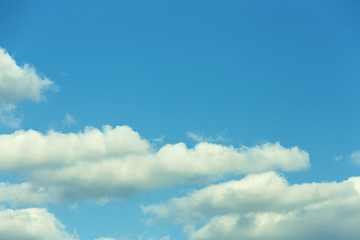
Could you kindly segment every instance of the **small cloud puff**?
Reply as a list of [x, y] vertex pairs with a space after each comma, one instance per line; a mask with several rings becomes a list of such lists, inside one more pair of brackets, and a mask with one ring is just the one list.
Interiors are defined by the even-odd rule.
[[339, 161], [343, 160], [344, 156], [343, 158], [343, 155], [339, 155], [335, 157], [334, 160], [338, 162]]
[[70, 127], [76, 124], [76, 121], [74, 117], [69, 114], [66, 114], [64, 120], [63, 118], [62, 124], [67, 127]]
[[213, 136], [207, 137], [202, 134], [197, 133], [193, 132], [187, 132], [187, 136], [196, 142], [205, 142], [212, 143], [227, 142], [228, 140], [223, 135], [225, 134], [217, 134], [216, 137], [211, 137]]
[[14, 104], [0, 104], [0, 123], [8, 126], [12, 128], [19, 128], [22, 121], [22, 119], [18, 117], [16, 117], [14, 113], [16, 109], [16, 105]]
[[359, 164], [360, 164], [360, 151], [357, 151], [353, 152], [350, 156], [350, 158], [354, 163]]

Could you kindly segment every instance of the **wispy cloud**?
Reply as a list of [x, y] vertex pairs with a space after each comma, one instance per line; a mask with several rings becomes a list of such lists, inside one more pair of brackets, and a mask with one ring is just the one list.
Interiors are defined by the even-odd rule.
[[76, 124], [76, 120], [75, 119], [72, 115], [68, 114], [66, 114], [64, 120], [63, 118], [62, 124], [67, 127], [70, 127]]
[[350, 158], [354, 163], [359, 164], [360, 164], [360, 151], [357, 151], [353, 152], [350, 156]]
[[216, 143], [227, 142], [229, 141], [225, 136], [224, 138], [224, 133], [220, 134], [216, 134], [216, 136], [214, 137], [210, 136], [206, 136], [203, 134], [187, 131], [187, 136], [196, 142], [203, 142]]
[[12, 128], [19, 128], [22, 121], [23, 120], [19, 117], [15, 116], [16, 105], [14, 104], [8, 104], [2, 103], [4, 104], [0, 104], [0, 123], [1, 123], [8, 126]]
[[344, 156], [343, 155], [339, 155], [335, 157], [334, 160], [338, 162], [339, 161], [343, 160]]

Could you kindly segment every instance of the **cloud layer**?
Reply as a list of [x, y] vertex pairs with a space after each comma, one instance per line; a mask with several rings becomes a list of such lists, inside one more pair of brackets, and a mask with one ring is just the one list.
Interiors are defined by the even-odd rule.
[[272, 144], [268, 143], [255, 147], [237, 149], [233, 147], [202, 142], [198, 144], [193, 148], [189, 148], [183, 143], [165, 145], [157, 151], [151, 148], [150, 144], [137, 133], [127, 126], [118, 126], [114, 128], [105, 125], [101, 130], [94, 128], [86, 128], [83, 132], [66, 134], [52, 131], [45, 134], [32, 130], [25, 131], [20, 130], [13, 133], [0, 135], [0, 150], [2, 154], [0, 164], [0, 170], [16, 173], [22, 173], [26, 181], [21, 184], [0, 184], [0, 191], [11, 191], [15, 199], [6, 199], [13, 204], [25, 203], [33, 199], [35, 203], [42, 204], [50, 199], [59, 200], [77, 200], [92, 199], [103, 200], [115, 198], [123, 198], [136, 192], [183, 183], [202, 183], [211, 181], [219, 178], [226, 174], [242, 174], [279, 169], [287, 171], [299, 170], [309, 166], [309, 158], [307, 153], [296, 147], [290, 148], [284, 148], [278, 143]]
[[258, 174], [251, 174], [238, 181], [231, 181], [207, 187], [180, 198], [175, 198], [163, 204], [142, 207], [145, 213], [152, 214], [161, 219], [171, 220], [175, 223], [184, 225], [185, 230], [191, 240], [210, 239], [222, 239], [226, 240], [245, 239], [253, 240], [312, 239], [357, 239], [360, 233], [357, 222], [360, 216], [360, 177], [354, 177], [342, 182], [316, 183], [289, 185], [284, 178], [273, 172]]

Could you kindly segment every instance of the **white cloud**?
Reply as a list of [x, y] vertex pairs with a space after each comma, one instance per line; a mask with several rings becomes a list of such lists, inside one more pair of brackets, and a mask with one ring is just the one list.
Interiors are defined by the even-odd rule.
[[0, 48], [0, 103], [15, 103], [22, 100], [30, 100], [39, 101], [44, 99], [43, 92], [50, 88], [54, 84], [50, 80], [45, 77], [39, 76], [34, 68], [27, 64], [22, 67], [18, 66], [15, 61], [4, 49]]
[[31, 197], [13, 194], [14, 200], [9, 199], [6, 201], [14, 203], [34, 199], [34, 203], [46, 202], [48, 199], [61, 200], [95, 199], [105, 201], [115, 198], [122, 198], [137, 192], [162, 187], [171, 186], [175, 184], [208, 182], [229, 173], [240, 174], [278, 169], [289, 171], [302, 169], [309, 166], [308, 154], [296, 147], [290, 148], [284, 148], [278, 143], [238, 149], [217, 144], [201, 143], [190, 149], [183, 143], [173, 144], [168, 144], [155, 151], [147, 141], [141, 138], [139, 134], [126, 126], [118, 126], [114, 128], [105, 125], [102, 130], [94, 128], [86, 128], [84, 132], [66, 134], [52, 131], [45, 134], [32, 130], [25, 131], [20, 130], [13, 133], [0, 135], [0, 150], [1, 154], [0, 171], [21, 172], [27, 181], [26, 185], [6, 185], [6, 189], [13, 191], [20, 188]]
[[56, 194], [56, 193], [51, 194], [50, 190], [39, 187], [34, 186], [31, 184], [26, 182], [24, 183], [16, 184], [4, 183], [0, 183], [0, 202], [7, 203], [13, 206], [24, 205], [24, 206], [36, 204], [41, 205], [51, 200], [51, 195]]
[[14, 210], [10, 209], [0, 210], [0, 233], [1, 239], [12, 240], [74, 240], [78, 239], [76, 235], [71, 235], [65, 231], [65, 226], [50, 213], [46, 209], [38, 208], [30, 208], [28, 209], [22, 209]]
[[357, 239], [360, 231], [356, 224], [360, 216], [360, 177], [354, 177], [342, 182], [316, 183], [289, 185], [285, 179], [273, 172], [249, 175], [239, 181], [231, 181], [220, 184], [209, 186], [201, 190], [196, 191], [182, 198], [175, 198], [164, 204], [154, 205], [143, 207], [144, 213], [154, 214], [161, 219], [171, 220], [178, 224], [183, 224], [190, 240], [209, 239], [222, 239], [226, 240], [239, 239], [258, 240], [263, 239], [268, 240], [299, 239]]
[[17, 65], [15, 61], [4, 49], [0, 48], [0, 123], [14, 128], [18, 128], [21, 122], [21, 118], [15, 116], [14, 112], [16, 108], [16, 103], [23, 100], [39, 101], [45, 99], [43, 93], [50, 88], [54, 87], [54, 83], [45, 77], [39, 76], [34, 68], [26, 63], [23, 67]]
[[66, 134], [59, 132], [51, 131], [45, 134], [32, 130], [25, 131], [21, 130], [16, 131], [12, 134], [0, 134], [0, 152], [2, 153], [0, 165], [0, 170], [20, 170], [33, 167], [34, 168], [58, 167], [71, 164], [77, 162], [98, 162], [104, 159], [108, 159], [116, 157], [121, 157], [126, 155], [147, 153], [149, 145], [145, 140], [141, 139], [139, 135], [128, 127], [120, 127], [112, 128], [108, 126], [104, 126], [102, 130], [87, 127], [83, 132]]

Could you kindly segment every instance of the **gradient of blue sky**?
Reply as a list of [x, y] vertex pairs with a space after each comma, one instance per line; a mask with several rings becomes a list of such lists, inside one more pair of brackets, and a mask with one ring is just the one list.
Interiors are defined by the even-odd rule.
[[[38, 103], [24, 101], [18, 104], [15, 114], [23, 119], [20, 128], [45, 132], [49, 129], [65, 132], [78, 131], [89, 125], [99, 128], [104, 125], [128, 125], [149, 140], [163, 137], [163, 142], [159, 144], [184, 142], [191, 146], [197, 143], [186, 134], [190, 132], [207, 137], [221, 135], [226, 140], [221, 144], [239, 147], [279, 141], [285, 147], [297, 146], [310, 154], [311, 169], [285, 174], [290, 183], [340, 181], [358, 175], [359, 167], [351, 161], [350, 154], [360, 149], [360, 110], [360, 67], [360, 3], [356, 1], [156, 1], [1, 1], [0, 6], [0, 44], [21, 66], [28, 62], [58, 86], [59, 90], [46, 93], [46, 101]], [[158, 226], [146, 227], [142, 222], [145, 218], [138, 206], [162, 202], [174, 196], [181, 196], [195, 186], [178, 185], [174, 187], [157, 190], [101, 206], [86, 202], [77, 203], [78, 210], [70, 210], [68, 205], [49, 205], [48, 209], [70, 229], [77, 229], [80, 239], [88, 240], [103, 236], [139, 236], [146, 230], [162, 236], [169, 234], [172, 239], [186, 239], [180, 226], [162, 223]], [[61, 123], [68, 113], [77, 121], [69, 127]], [[14, 132], [14, 128], [0, 125], [1, 134]]]

